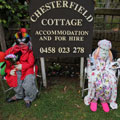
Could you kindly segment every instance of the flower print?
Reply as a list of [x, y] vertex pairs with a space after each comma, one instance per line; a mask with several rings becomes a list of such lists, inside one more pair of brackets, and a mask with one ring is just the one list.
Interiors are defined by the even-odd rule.
[[94, 74], [96, 73], [92, 72], [92, 76], [96, 75]]
[[114, 100], [110, 100], [110, 103], [114, 102], [112, 101]]
[[99, 79], [98, 84], [101, 84], [101, 81]]

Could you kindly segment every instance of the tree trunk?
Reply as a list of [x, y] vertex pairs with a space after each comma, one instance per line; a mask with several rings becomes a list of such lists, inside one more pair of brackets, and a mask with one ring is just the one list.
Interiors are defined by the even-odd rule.
[[0, 24], [0, 41], [1, 49], [4, 53], [6, 50], [6, 44], [5, 39], [4, 30], [2, 24]]

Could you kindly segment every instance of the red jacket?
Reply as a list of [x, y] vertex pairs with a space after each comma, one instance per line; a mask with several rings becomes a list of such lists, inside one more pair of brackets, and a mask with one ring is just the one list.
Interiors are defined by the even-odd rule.
[[[21, 73], [22, 73], [21, 78], [21, 80], [24, 80], [25, 77], [30, 74], [34, 74], [34, 68], [33, 70], [34, 65], [34, 61], [35, 61], [32, 50], [27, 49], [24, 55], [23, 53], [20, 58], [19, 63], [22, 64], [22, 68]], [[7, 82], [10, 87], [17, 87], [17, 74], [14, 76], [10, 75], [10, 71], [15, 68], [14, 65], [10, 65], [12, 64], [8, 61], [6, 61], [6, 70], [5, 70], [7, 74], [5, 78], [6, 78]], [[18, 53], [17, 52], [21, 49], [17, 49], [20, 47], [17, 45], [16, 45], [15, 46], [8, 49], [5, 53], [5, 55], [12, 54]]]

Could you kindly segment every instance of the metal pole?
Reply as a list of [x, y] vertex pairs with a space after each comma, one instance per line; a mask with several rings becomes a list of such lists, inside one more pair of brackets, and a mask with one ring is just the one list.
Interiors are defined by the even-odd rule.
[[80, 60], [80, 86], [82, 89], [83, 85], [83, 79], [84, 67], [84, 57], [81, 57]]
[[42, 75], [43, 85], [46, 89], [47, 85], [46, 72], [45, 69], [45, 61], [43, 57], [40, 58], [41, 64], [41, 69]]

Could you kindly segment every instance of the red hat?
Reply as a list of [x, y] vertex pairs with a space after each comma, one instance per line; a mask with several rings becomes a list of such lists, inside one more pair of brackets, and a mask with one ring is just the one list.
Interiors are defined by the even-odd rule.
[[20, 28], [20, 32], [25, 33], [27, 32], [26, 28]]

